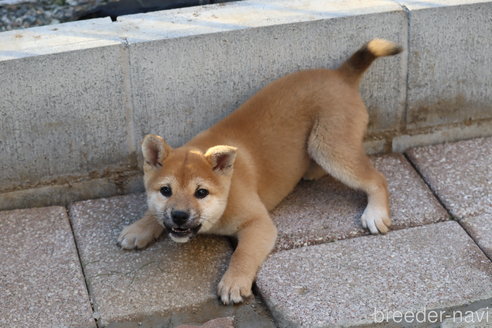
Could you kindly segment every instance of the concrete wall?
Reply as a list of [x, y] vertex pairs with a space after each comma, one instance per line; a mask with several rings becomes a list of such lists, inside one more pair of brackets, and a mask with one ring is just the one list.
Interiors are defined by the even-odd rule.
[[335, 67], [362, 44], [374, 37], [383, 37], [402, 44], [407, 51], [398, 56], [378, 60], [364, 78], [361, 89], [371, 117], [367, 145], [369, 152], [401, 151], [410, 146], [492, 134], [492, 27], [492, 1], [468, 1], [312, 0], [306, 1], [246, 0], [238, 2], [119, 17], [117, 22], [100, 19], [0, 33], [0, 208], [66, 203], [73, 200], [141, 190], [138, 175], [139, 144], [146, 133], [157, 133], [166, 138], [171, 145], [177, 146], [228, 114], [267, 83], [285, 74], [305, 68]]

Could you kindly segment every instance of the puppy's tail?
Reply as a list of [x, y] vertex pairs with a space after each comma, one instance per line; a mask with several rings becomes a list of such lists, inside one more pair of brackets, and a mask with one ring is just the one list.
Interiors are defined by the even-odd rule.
[[375, 59], [379, 57], [395, 55], [401, 52], [402, 48], [393, 42], [382, 39], [373, 39], [367, 43], [353, 54], [352, 56], [339, 67], [338, 71], [345, 75], [350, 82], [358, 83], [362, 75]]

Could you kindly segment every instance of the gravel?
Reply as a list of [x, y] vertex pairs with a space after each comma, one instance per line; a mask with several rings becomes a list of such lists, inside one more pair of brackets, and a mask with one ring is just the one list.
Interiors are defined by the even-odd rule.
[[0, 0], [0, 32], [10, 30], [44, 25], [48, 25], [77, 20], [110, 16], [114, 21], [118, 16], [153, 11], [226, 2], [235, 0], [168, 0], [164, 1], [160, 0], [97, 0]]
[[0, 0], [0, 31], [4, 31], [43, 25], [48, 25], [77, 20], [89, 14], [96, 8], [109, 2], [114, 0], [42, 0], [38, 1], [12, 0]]

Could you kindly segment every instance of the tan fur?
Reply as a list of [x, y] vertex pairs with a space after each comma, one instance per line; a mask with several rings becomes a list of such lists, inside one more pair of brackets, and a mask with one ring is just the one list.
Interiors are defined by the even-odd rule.
[[[239, 244], [232, 256], [229, 267], [219, 284], [218, 293], [224, 303], [236, 303], [251, 295], [251, 287], [258, 269], [274, 246], [277, 232], [268, 212], [290, 193], [301, 178], [317, 179], [327, 172], [349, 186], [365, 191], [368, 196], [368, 204], [361, 218], [362, 225], [374, 233], [389, 231], [390, 222], [387, 183], [384, 178], [372, 165], [364, 152], [362, 142], [369, 116], [357, 89], [362, 74], [376, 57], [396, 54], [402, 49], [387, 40], [375, 39], [361, 48], [337, 70], [317, 69], [290, 74], [268, 85], [229, 116], [214, 126], [198, 135], [182, 147], [172, 150], [160, 136], [147, 135], [142, 146], [144, 157], [144, 179], [147, 192], [149, 209], [144, 218], [124, 229], [119, 239], [121, 246], [127, 249], [144, 247], [163, 231], [162, 224], [172, 228], [168, 232], [175, 241], [183, 242], [188, 241], [191, 227], [201, 227], [198, 232], [236, 236]], [[174, 223], [184, 211], [190, 216], [183, 225], [184, 232], [176, 229], [182, 227]], [[197, 197], [198, 189], [206, 189], [209, 194], [203, 198]], [[164, 195], [172, 189], [172, 195]]]

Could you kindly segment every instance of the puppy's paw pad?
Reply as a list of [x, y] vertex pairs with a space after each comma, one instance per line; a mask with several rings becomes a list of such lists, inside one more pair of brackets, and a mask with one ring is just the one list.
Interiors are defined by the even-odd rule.
[[251, 288], [252, 282], [250, 278], [244, 277], [234, 277], [234, 275], [226, 273], [220, 282], [218, 286], [218, 294], [224, 304], [239, 303], [243, 302], [243, 298], [249, 298], [252, 294]]
[[139, 249], [144, 248], [154, 241], [155, 237], [153, 233], [142, 229], [136, 225], [131, 225], [125, 228], [124, 228], [120, 235], [118, 239], [118, 243], [122, 249]]
[[373, 207], [368, 206], [364, 211], [363, 215], [361, 217], [361, 223], [363, 227], [368, 229], [372, 234], [376, 234], [380, 233], [384, 234], [388, 232], [391, 225], [391, 220], [389, 216], [388, 212], [385, 208]]

